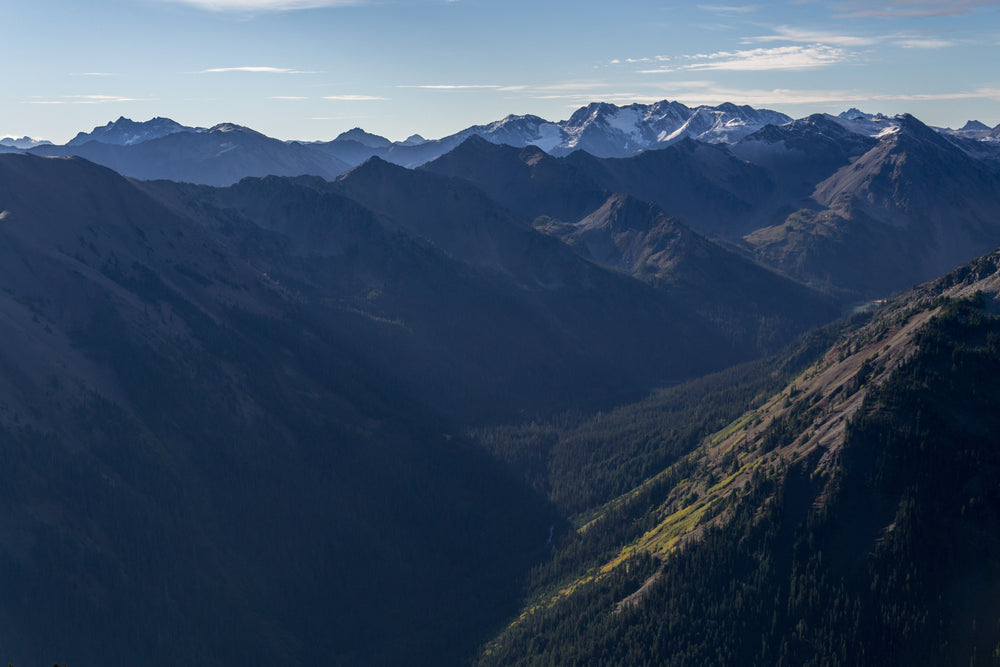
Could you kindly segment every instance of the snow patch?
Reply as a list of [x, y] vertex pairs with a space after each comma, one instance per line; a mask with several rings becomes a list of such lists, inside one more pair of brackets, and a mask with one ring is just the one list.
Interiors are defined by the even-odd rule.
[[625, 108], [610, 116], [608, 120], [608, 124], [609, 128], [622, 133], [631, 138], [638, 139], [642, 134], [639, 124], [641, 120], [636, 110]]
[[852, 118], [845, 118], [843, 113], [839, 116], [831, 117], [836, 122], [849, 131], [853, 133], [876, 138], [882, 135], [887, 129], [899, 127], [899, 121], [894, 118], [890, 118], [877, 114], [868, 116]]
[[557, 125], [553, 123], [546, 123], [539, 126], [537, 136], [528, 143], [534, 145], [546, 152], [550, 152], [558, 146], [563, 141], [563, 133], [561, 128]]

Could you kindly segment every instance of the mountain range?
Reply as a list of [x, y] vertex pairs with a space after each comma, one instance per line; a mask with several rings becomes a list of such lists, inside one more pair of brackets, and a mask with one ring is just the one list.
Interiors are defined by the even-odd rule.
[[[208, 129], [185, 127], [162, 117], [138, 124], [124, 118], [76, 137], [66, 146], [38, 146], [28, 150], [37, 155], [79, 155], [137, 179], [185, 181], [225, 187], [249, 176], [310, 174], [330, 180], [371, 159], [430, 171], [468, 181], [536, 228], [572, 243], [576, 237], [570, 230], [618, 193], [658, 206], [666, 216], [768, 268], [848, 301], [875, 298], [931, 278], [988, 250], [1000, 241], [995, 216], [1000, 145], [974, 121], [959, 130], [936, 130], [907, 115], [892, 118], [851, 109], [837, 116], [818, 114], [796, 120], [768, 111], [730, 105], [689, 108], [673, 101], [647, 105], [588, 104], [559, 124], [531, 116], [510, 117], [430, 142], [416, 136], [396, 143], [356, 128], [327, 143], [281, 142], [243, 127], [223, 123]], [[630, 269], [609, 260], [608, 267], [652, 275], [657, 272], [633, 261]]]
[[18, 138], [12, 137], [3, 137], [0, 141], [0, 150], [7, 152], [13, 150], [20, 150], [29, 149], [38, 146], [51, 144], [51, 142], [44, 140], [37, 140], [27, 136]]
[[580, 150], [560, 159], [533, 147], [518, 149], [471, 138], [453, 151], [420, 168], [472, 182], [543, 229], [565, 237], [615, 192], [656, 205], [665, 215], [777, 271], [849, 300], [877, 298], [932, 278], [999, 245], [1000, 229], [995, 211], [1000, 209], [1000, 166], [909, 115], [891, 119], [850, 119], [817, 115], [779, 126], [769, 125], [727, 146], [684, 139], [664, 149], [646, 151], [630, 158], [599, 158]]
[[678, 286], [643, 282], [585, 259], [562, 241], [538, 231], [467, 182], [373, 159], [331, 182], [315, 177], [245, 179], [226, 189], [164, 181], [135, 182], [84, 159], [0, 155], [4, 344], [0, 355], [6, 534], [2, 544], [4, 600], [24, 611], [0, 624], [16, 663], [71, 655], [77, 662], [130, 661], [152, 650], [165, 665], [241, 654], [247, 661], [439, 664], [469, 653], [517, 602], [519, 582], [543, 553], [548, 530], [563, 520], [549, 504], [464, 437], [467, 427], [571, 409], [593, 409], [759, 355], [838, 313], [832, 300], [762, 269], [748, 272], [745, 301], [705, 306], [726, 276], [712, 263], [743, 260], [719, 247], [702, 258], [705, 243], [685, 231], [694, 252], [676, 246]]
[[[665, 148], [686, 138], [706, 143], [731, 145], [765, 127], [787, 125], [792, 119], [778, 112], [730, 104], [693, 107], [667, 100], [651, 104], [633, 104], [621, 107], [607, 103], [594, 103], [576, 110], [568, 120], [552, 122], [533, 115], [511, 116], [487, 124], [475, 125], [437, 140], [427, 140], [416, 134], [398, 143], [355, 127], [328, 142], [289, 141], [287, 149], [255, 131], [226, 122], [207, 129], [185, 126], [163, 117], [139, 123], [123, 117], [88, 132], [80, 132], [64, 146], [53, 146], [45, 141], [5, 139], [0, 145], [5, 150], [40, 148], [45, 155], [78, 155], [111, 167], [129, 177], [178, 179], [181, 175], [190, 181], [214, 185], [228, 185], [246, 176], [314, 174], [329, 178], [374, 156], [407, 167], [417, 167], [450, 151], [474, 134], [493, 143], [521, 147], [532, 145], [558, 157], [580, 150], [598, 157], [630, 157], [645, 151]], [[942, 134], [966, 143], [966, 151], [977, 147], [996, 160], [1000, 151], [995, 145], [1000, 130], [971, 120], [960, 130], [941, 129]], [[854, 134], [873, 135], [895, 125], [895, 119], [851, 109], [839, 115], [838, 120]], [[154, 146], [142, 148], [143, 143], [157, 141]], [[112, 150], [90, 142], [119, 147]]]
[[1000, 643], [997, 464], [1000, 272], [1000, 146], [980, 124], [939, 131], [908, 115], [818, 114], [799, 119], [733, 105], [692, 108], [666, 101], [652, 105], [588, 105], [561, 123], [514, 116], [442, 139], [393, 142], [356, 128], [326, 143], [283, 142], [230, 123], [194, 129], [160, 117], [141, 124], [122, 118], [61, 145], [0, 152], [0, 487], [0, 647], [11, 664], [251, 663], [364, 665], [665, 664], [954, 664], [990, 654]]

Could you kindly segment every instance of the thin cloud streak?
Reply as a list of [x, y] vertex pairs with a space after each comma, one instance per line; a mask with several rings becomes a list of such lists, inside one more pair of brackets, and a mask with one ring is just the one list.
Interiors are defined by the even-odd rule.
[[[846, 61], [848, 56], [842, 49], [821, 45], [792, 46], [723, 52], [696, 55], [690, 58], [704, 61], [678, 67], [679, 70], [769, 71], [788, 70], [804, 70], [828, 66]], [[669, 70], [661, 68], [657, 70], [647, 70], [643, 73], [657, 73]]]
[[75, 96], [69, 96], [71, 104], [96, 104], [119, 103], [155, 101], [150, 98], [143, 99], [136, 98], [100, 95], [77, 95]]
[[486, 89], [501, 89], [503, 86], [492, 84], [434, 84], [430, 85], [399, 85], [398, 88], [408, 88], [434, 90], [463, 90]]
[[836, 7], [841, 12], [838, 16], [854, 18], [922, 18], [966, 14], [983, 7], [998, 5], [997, 0], [898, 0], [875, 4], [855, 0], [850, 2], [842, 3]]
[[52, 105], [71, 104], [96, 104], [119, 103], [142, 102], [155, 101], [155, 98], [137, 98], [121, 96], [93, 94], [86, 95], [65, 95], [59, 96], [59, 99], [36, 99], [26, 100], [25, 103], [32, 104]]
[[742, 90], [722, 87], [687, 91], [674, 89], [670, 96], [684, 103], [728, 102], [753, 105], [856, 104], [887, 102], [922, 102], [981, 99], [1000, 101], [1000, 89], [982, 88], [971, 91], [965, 91], [941, 93], [874, 93], [852, 90], [807, 90], [773, 89], [769, 90], [753, 89]]
[[498, 89], [503, 92], [555, 93], [566, 91], [577, 91], [581, 92], [605, 89], [610, 85], [606, 82], [586, 81], [584, 82], [568, 82], [556, 84], [540, 85], [530, 85], [505, 86]]
[[565, 100], [570, 108], [596, 101], [601, 101], [619, 104], [640, 103], [650, 104], [667, 99], [694, 106], [727, 102], [757, 106], [808, 105], [860, 105], [899, 102], [922, 102], [976, 100], [1000, 100], [1000, 88], [981, 88], [970, 91], [938, 93], [874, 93], [856, 90], [800, 90], [776, 88], [772, 89], [738, 89], [719, 86], [712, 81], [694, 81], [665, 83], [656, 87], [658, 92], [614, 92], [598, 93], [582, 91], [528, 94], [529, 99], [548, 100]]
[[324, 96], [323, 99], [329, 100], [346, 101], [377, 101], [386, 100], [387, 98], [380, 96], [367, 95], [349, 94], [339, 95]]
[[778, 41], [851, 47], [852, 46], [867, 46], [877, 44], [881, 40], [876, 37], [864, 37], [783, 25], [775, 27], [772, 34], [745, 38], [744, 42], [773, 42]]
[[947, 48], [955, 45], [954, 42], [947, 40], [927, 38], [913, 38], [909, 39], [901, 39], [894, 42], [899, 47], [910, 49], [936, 49]]
[[759, 11], [760, 5], [697, 5], [698, 9], [709, 12], [722, 15], [738, 15], [752, 13]]
[[264, 66], [242, 66], [240, 67], [234, 67], [212, 68], [199, 71], [198, 74], [233, 73], [233, 72], [256, 73], [283, 74], [305, 74], [314, 73], [295, 69]]
[[221, 12], [277, 12], [351, 6], [370, 3], [370, 0], [160, 0], [173, 4], [181, 4], [206, 11]]

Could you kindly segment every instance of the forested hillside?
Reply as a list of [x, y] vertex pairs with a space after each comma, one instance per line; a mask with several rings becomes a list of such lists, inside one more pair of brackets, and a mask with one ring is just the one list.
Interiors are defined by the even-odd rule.
[[[579, 513], [572, 528], [554, 548], [550, 564], [536, 573], [534, 596], [519, 618], [483, 649], [479, 664], [692, 664], [992, 664], [1000, 654], [998, 503], [1000, 335], [997, 298], [999, 256], [992, 255], [881, 309], [868, 324], [857, 323], [782, 390], [752, 406], [744, 415], [616, 500]], [[593, 464], [581, 456], [575, 465], [582, 470]]]

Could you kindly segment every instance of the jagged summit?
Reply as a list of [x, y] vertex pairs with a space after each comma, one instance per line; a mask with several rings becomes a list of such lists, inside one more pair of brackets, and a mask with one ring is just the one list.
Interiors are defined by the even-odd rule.
[[136, 122], [121, 115], [116, 121], [110, 122], [101, 127], [96, 127], [89, 133], [81, 132], [65, 145], [72, 146], [81, 145], [90, 141], [96, 141], [107, 144], [130, 146], [148, 141], [175, 133], [196, 131], [199, 129], [182, 125], [168, 118], [156, 117], [144, 122]]
[[[843, 134], [832, 127], [833, 122], [851, 134], [877, 139], [895, 131], [901, 119], [852, 108], [837, 115], [817, 114], [795, 121], [783, 113], [728, 102], [713, 106], [689, 107], [680, 102], [664, 100], [655, 103], [618, 106], [608, 102], [594, 102], [577, 109], [567, 120], [555, 122], [530, 114], [511, 114], [489, 123], [471, 126], [434, 141], [413, 133], [405, 141], [393, 141], [358, 127], [343, 132], [330, 142], [282, 141], [283, 149], [274, 149], [265, 134], [231, 123], [221, 123], [211, 128], [189, 127], [159, 116], [140, 123], [122, 116], [89, 132], [82, 132], [64, 146], [16, 144], [12, 139], [0, 141], [0, 151], [34, 150], [47, 155], [79, 155], [139, 178], [179, 178], [175, 169], [167, 173], [163, 155], [176, 153], [191, 156], [191, 146], [200, 145], [194, 136], [211, 137], [219, 149], [218, 133], [242, 137], [255, 143], [253, 160], [260, 162], [251, 169], [232, 163], [223, 174], [186, 176], [209, 184], [228, 184], [248, 175], [309, 173], [330, 178], [376, 155], [391, 163], [413, 169], [433, 161], [454, 149], [471, 136], [480, 137], [491, 143], [522, 148], [533, 145], [553, 157], [566, 157], [577, 150], [601, 158], [626, 158], [688, 140], [728, 147], [749, 159], [753, 153], [798, 142], [803, 149], [807, 144], [779, 131], [791, 123], [825, 124], [821, 133], [832, 139]], [[978, 121], [969, 121], [962, 130], [933, 129], [964, 145], [962, 149], [998, 163], [1000, 151], [996, 146], [1000, 129], [990, 129]], [[162, 146], [149, 143], [172, 136], [177, 138]], [[736, 145], [752, 136], [757, 144]], [[151, 155], [132, 155], [136, 151]], [[160, 155], [151, 163], [153, 153]]]
[[867, 119], [868, 120], [884, 118], [883, 114], [879, 113], [875, 113], [875, 114], [863, 112], [855, 107], [853, 107], [837, 115], [838, 117], [847, 120]]
[[569, 120], [560, 124], [568, 136], [567, 141], [552, 152], [558, 156], [576, 150], [583, 150], [600, 157], [623, 157], [636, 154], [645, 150], [665, 147], [686, 137], [710, 143], [731, 143], [769, 124], [783, 124], [792, 120], [789, 116], [773, 111], [728, 103], [713, 107], [705, 106], [690, 108], [680, 102], [662, 101], [650, 105], [636, 104], [620, 107], [607, 103], [593, 103], [576, 111]]

